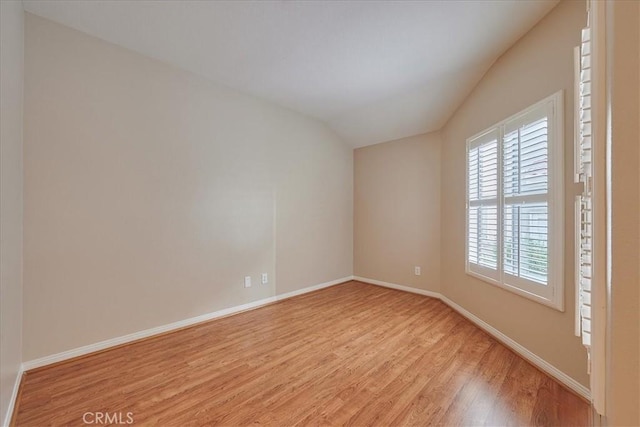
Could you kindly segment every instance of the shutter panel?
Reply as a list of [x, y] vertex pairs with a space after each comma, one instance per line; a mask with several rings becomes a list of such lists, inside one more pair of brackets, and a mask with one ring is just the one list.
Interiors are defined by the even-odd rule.
[[548, 282], [548, 207], [546, 203], [540, 204], [527, 204], [519, 208], [520, 213], [519, 216], [520, 222], [519, 226], [520, 234], [520, 269], [519, 276], [546, 285]]
[[499, 229], [498, 220], [498, 199], [497, 201], [499, 179], [498, 166], [498, 132], [491, 132], [480, 136], [469, 144], [467, 151], [467, 180], [468, 184], [467, 229], [467, 261], [472, 269], [482, 274], [497, 278], [498, 260], [498, 233]]
[[505, 135], [503, 156], [504, 172], [504, 197], [519, 195], [542, 194], [547, 192], [548, 188], [548, 121], [546, 116], [510, 132]]
[[479, 170], [478, 174], [479, 178], [479, 184], [480, 200], [497, 199], [498, 173], [497, 141], [493, 141], [488, 143], [484, 144], [479, 147]]
[[476, 147], [469, 150], [468, 155], [468, 200], [472, 201], [479, 200], [479, 175], [478, 171], [479, 165], [479, 147]]
[[[468, 239], [467, 243], [468, 251], [468, 262], [474, 264], [478, 264], [478, 249], [479, 241], [478, 236], [479, 206], [468, 207], [468, 216], [467, 220], [468, 226]], [[475, 147], [468, 150], [468, 201], [479, 201], [479, 147]]]
[[469, 208], [468, 215], [468, 262], [474, 264], [478, 264], [478, 246], [479, 242], [478, 237], [478, 225], [479, 213], [480, 207], [473, 206]]
[[548, 133], [547, 118], [545, 117], [523, 127], [519, 129], [521, 134], [520, 176], [520, 195], [546, 193], [548, 189]]
[[524, 115], [506, 123], [503, 141], [503, 187], [504, 197], [503, 220], [503, 266], [505, 274], [516, 277], [508, 280], [515, 282], [525, 279], [539, 285], [547, 285], [549, 265], [548, 260], [548, 241], [549, 223], [548, 206], [549, 174], [549, 130], [548, 107], [543, 106]]
[[477, 208], [479, 210], [478, 221], [478, 234], [480, 241], [478, 248], [478, 264], [491, 269], [497, 269], [498, 239], [497, 230], [498, 232], [497, 206], [481, 206]]
[[468, 219], [468, 262], [495, 270], [497, 266], [498, 237], [497, 233], [498, 229], [497, 206], [473, 206], [469, 208]]
[[[480, 244], [478, 246], [478, 264], [492, 269], [497, 269], [498, 235], [497, 203], [494, 205], [484, 205], [479, 207], [478, 232]], [[484, 144], [479, 147], [479, 188], [481, 200], [493, 199], [497, 199], [498, 181], [498, 167], [497, 140]]]
[[519, 276], [520, 264], [520, 233], [519, 228], [520, 206], [510, 205], [505, 207], [503, 217], [503, 238], [504, 242], [503, 265], [504, 271], [515, 276]]
[[578, 250], [578, 262], [576, 274], [577, 284], [579, 291], [579, 324], [583, 343], [590, 352], [591, 340], [591, 312], [592, 248], [592, 195], [591, 191], [592, 169], [591, 118], [591, 50], [590, 31], [586, 27], [582, 32], [582, 42], [580, 50], [580, 74], [578, 115], [579, 119], [579, 136], [577, 142], [578, 146], [576, 152], [578, 157], [577, 168], [578, 181], [582, 184], [582, 193], [577, 196], [576, 209], [579, 209], [576, 233], [579, 233]]
[[548, 257], [548, 227], [549, 223], [547, 203], [530, 203], [515, 205], [505, 205], [503, 220], [504, 224], [504, 253], [503, 257], [504, 263], [504, 269], [506, 273], [545, 285], [548, 283], [548, 272], [549, 268]]

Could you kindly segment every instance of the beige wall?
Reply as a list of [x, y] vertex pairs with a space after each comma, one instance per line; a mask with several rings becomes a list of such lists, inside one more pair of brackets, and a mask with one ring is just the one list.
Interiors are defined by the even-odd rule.
[[560, 312], [474, 278], [465, 274], [465, 142], [468, 137], [552, 94], [560, 89], [564, 89], [565, 115], [565, 178], [567, 191], [572, 184], [573, 153], [573, 48], [579, 44], [581, 28], [586, 24], [585, 3], [580, 1], [563, 1], [500, 58], [496, 62], [443, 129], [442, 176], [442, 289], [444, 294], [457, 303], [584, 385], [588, 386], [586, 353], [578, 338], [574, 336], [574, 300], [573, 201], [570, 191], [566, 192], [565, 213], [565, 312]]
[[[440, 187], [441, 139], [440, 133], [430, 133], [371, 146], [354, 150], [354, 275], [362, 277], [439, 292], [440, 288]], [[421, 276], [414, 275], [414, 266], [421, 266]]]
[[22, 3], [18, 1], [1, 1], [0, 6], [0, 157], [0, 334], [0, 424], [4, 422], [22, 359], [22, 220], [23, 190], [22, 168], [23, 90], [23, 16]]
[[640, 263], [640, 185], [638, 178], [640, 171], [640, 126], [638, 118], [640, 114], [640, 62], [639, 53], [640, 3], [633, 1], [608, 2], [607, 13], [609, 17], [607, 23], [609, 84], [611, 105], [611, 275], [607, 344], [606, 425], [617, 426], [640, 426], [640, 275], [637, 268]]
[[[30, 360], [96, 342], [352, 275], [352, 247], [352, 151], [325, 126], [298, 114], [211, 83], [199, 77], [27, 13], [26, 18], [25, 93], [25, 185], [24, 360]], [[270, 273], [269, 285], [258, 284], [260, 272]], [[244, 289], [243, 276], [252, 275], [253, 287]]]

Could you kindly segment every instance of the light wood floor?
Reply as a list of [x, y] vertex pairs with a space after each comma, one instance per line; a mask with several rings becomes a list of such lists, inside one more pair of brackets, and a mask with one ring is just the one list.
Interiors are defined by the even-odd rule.
[[435, 425], [507, 425], [564, 426], [589, 424], [589, 405], [559, 385], [438, 300], [357, 282], [349, 282], [254, 310], [64, 363], [26, 373], [14, 421], [18, 426], [82, 425], [84, 412], [121, 413], [123, 423], [129, 411], [136, 425], [184, 426], [189, 425], [352, 425], [356, 426]]

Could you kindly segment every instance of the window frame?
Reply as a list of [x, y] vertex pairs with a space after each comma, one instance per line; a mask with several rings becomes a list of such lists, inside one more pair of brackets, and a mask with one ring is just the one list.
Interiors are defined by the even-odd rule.
[[[564, 120], [563, 89], [517, 113], [472, 136], [466, 140], [465, 160], [465, 270], [466, 274], [493, 285], [560, 311], [564, 311], [564, 177]], [[548, 189], [546, 195], [548, 222], [547, 246], [548, 250], [548, 273], [546, 285], [537, 284], [533, 281], [504, 272], [504, 219], [505, 197], [504, 192], [503, 157], [505, 130], [516, 122], [536, 114], [539, 109], [546, 109], [548, 121]], [[497, 266], [496, 270], [469, 262], [469, 212], [472, 204], [483, 206], [477, 202], [471, 202], [469, 196], [469, 154], [470, 150], [487, 142], [490, 135], [497, 135], [498, 186], [497, 193]], [[526, 199], [532, 196], [516, 196]]]

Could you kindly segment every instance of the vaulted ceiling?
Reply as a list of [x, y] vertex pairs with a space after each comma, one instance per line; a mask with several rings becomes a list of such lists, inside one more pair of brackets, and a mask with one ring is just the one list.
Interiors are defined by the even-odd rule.
[[222, 84], [316, 118], [326, 123], [351, 145], [357, 147], [435, 130], [441, 128], [495, 60], [557, 4], [558, 0], [379, 1], [34, 1], [24, 1], [25, 10], [151, 57], [170, 63]]

